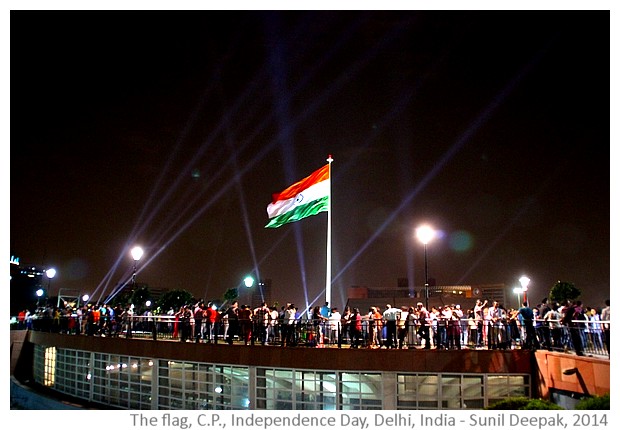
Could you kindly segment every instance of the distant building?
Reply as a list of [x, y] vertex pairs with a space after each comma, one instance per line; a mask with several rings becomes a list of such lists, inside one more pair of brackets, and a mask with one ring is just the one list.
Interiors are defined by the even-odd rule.
[[[495, 300], [502, 304], [506, 305], [506, 288], [504, 284], [483, 284], [475, 285], [429, 286], [429, 308], [450, 304], [460, 304], [463, 309], [468, 309], [474, 306], [477, 299], [486, 300], [491, 303]], [[398, 288], [374, 288], [362, 286], [353, 286], [348, 288], [348, 296], [347, 306], [357, 307], [361, 310], [366, 310], [371, 306], [378, 306], [383, 309], [388, 302], [393, 306], [413, 306], [419, 301], [424, 302], [424, 287], [415, 287], [413, 293], [400, 278], [398, 282]]]
[[254, 308], [260, 306], [261, 302], [266, 302], [268, 306], [273, 306], [271, 293], [272, 289], [272, 279], [262, 279], [257, 282], [257, 284], [252, 291], [251, 302], [251, 306]]
[[21, 263], [18, 257], [11, 256], [10, 263], [10, 311], [11, 315], [16, 315], [20, 310], [27, 309], [34, 310], [39, 299], [36, 295], [37, 289], [44, 289], [44, 294], [40, 300], [47, 300], [49, 293], [47, 290], [47, 283], [44, 283], [44, 269], [35, 265]]

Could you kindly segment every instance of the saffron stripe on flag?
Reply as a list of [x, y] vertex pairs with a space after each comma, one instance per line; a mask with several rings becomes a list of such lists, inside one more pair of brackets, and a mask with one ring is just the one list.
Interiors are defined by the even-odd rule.
[[279, 200], [284, 200], [295, 197], [296, 195], [315, 184], [329, 179], [329, 163], [307, 177], [295, 183], [279, 193], [273, 194], [272, 202], [275, 203]]

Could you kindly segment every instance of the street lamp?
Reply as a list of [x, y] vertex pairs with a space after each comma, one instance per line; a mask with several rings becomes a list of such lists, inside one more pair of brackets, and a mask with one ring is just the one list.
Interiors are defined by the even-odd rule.
[[528, 287], [531, 279], [524, 275], [519, 278], [519, 281], [522, 287], [523, 297], [523, 302], [528, 303], [529, 306], [529, 303], [527, 299], [527, 295]]
[[[132, 288], [135, 292], [136, 281], [137, 265], [139, 260], [140, 260], [144, 253], [143, 249], [139, 246], [135, 246], [131, 251], [131, 254], [134, 261], [132, 279]], [[134, 312], [130, 312], [129, 320], [128, 320], [126, 337], [132, 337], [132, 325], [133, 323], [132, 318]], [[133, 311], [133, 303], [129, 310]]]
[[138, 246], [136, 246], [131, 250], [131, 254], [134, 261], [133, 269], [132, 282], [132, 287], [135, 287], [136, 280], [137, 266], [138, 261], [140, 260], [143, 255], [144, 252], [142, 248]]
[[45, 291], [43, 288], [39, 288], [36, 292], [37, 300], [37, 308], [41, 307], [40, 306], [40, 302], [41, 296], [42, 298], [45, 293]]
[[48, 279], [48, 291], [50, 291], [51, 279], [55, 277], [56, 273], [56, 271], [54, 268], [50, 268], [46, 270], [45, 273]]
[[253, 277], [249, 276], [248, 275], [245, 279], [244, 277], [244, 284], [246, 288], [250, 288], [254, 285], [254, 281]]
[[[90, 297], [88, 294], [85, 294], [81, 296], [82, 302], [83, 304], [87, 303]], [[80, 306], [80, 298], [78, 295], [78, 299], [77, 303], [78, 309]]]
[[[47, 293], [49, 297], [51, 291], [51, 279], [54, 278], [57, 272], [54, 268], [50, 268], [45, 271], [45, 273], [48, 279]], [[38, 293], [40, 293], [37, 290], [37, 294], [39, 297], [43, 296], [38, 294]], [[60, 289], [59, 291], [59, 297], [60, 295]], [[60, 307], [59, 305], [58, 303], [58, 307]]]
[[520, 308], [521, 306], [521, 304], [520, 295], [523, 290], [522, 287], [515, 287], [513, 290], [513, 291], [517, 296], [518, 303], [518, 307], [516, 308]]
[[433, 228], [427, 225], [417, 227], [416, 231], [416, 235], [418, 239], [424, 246], [424, 259], [425, 281], [425, 306], [428, 310], [429, 302], [429, 294], [428, 271], [427, 244], [434, 238], [435, 232]]

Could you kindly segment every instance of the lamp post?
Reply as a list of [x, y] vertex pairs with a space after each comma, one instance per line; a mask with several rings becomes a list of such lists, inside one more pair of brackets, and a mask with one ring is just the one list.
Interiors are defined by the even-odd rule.
[[428, 269], [427, 244], [434, 238], [435, 232], [433, 228], [427, 225], [416, 228], [416, 235], [418, 239], [424, 246], [424, 260], [425, 282], [424, 288], [425, 290], [425, 306], [428, 310], [429, 302], [429, 292]]
[[134, 261], [133, 269], [132, 282], [132, 287], [136, 288], [135, 287], [136, 282], [137, 264], [143, 255], [144, 252], [142, 248], [138, 246], [136, 246], [131, 250], [131, 254]]
[[36, 292], [37, 300], [37, 308], [41, 307], [40, 306], [40, 301], [41, 297], [43, 297], [45, 293], [45, 291], [43, 288], [39, 288]]
[[[47, 294], [47, 296], [48, 300], [51, 294], [51, 279], [55, 277], [57, 273], [56, 269], [52, 268], [48, 268], [45, 272], [46, 275], [48, 279]], [[61, 294], [62, 289], [58, 289], [58, 294], [57, 307], [60, 308]], [[47, 303], [45, 303], [45, 306], [47, 306]]]
[[521, 304], [520, 295], [523, 290], [522, 291], [522, 287], [515, 287], [513, 290], [513, 291], [517, 296], [518, 304], [517, 308], [520, 308], [521, 306]]
[[528, 302], [527, 295], [528, 287], [531, 279], [524, 275], [519, 278], [519, 281], [522, 287], [523, 297], [523, 302], [528, 303], [529, 307], [529, 302]]
[[51, 279], [55, 277], [56, 273], [56, 271], [54, 268], [50, 268], [46, 270], [45, 273], [48, 279], [48, 289], [47, 287], [48, 292], [50, 291]]
[[[142, 248], [138, 246], [136, 246], [131, 250], [131, 254], [134, 261], [132, 279], [132, 288], [135, 292], [136, 280], [137, 267], [138, 261], [142, 258], [144, 252]], [[127, 327], [127, 332], [126, 336], [131, 338], [132, 334], [132, 326], [133, 322], [132, 320], [133, 312], [129, 312]]]

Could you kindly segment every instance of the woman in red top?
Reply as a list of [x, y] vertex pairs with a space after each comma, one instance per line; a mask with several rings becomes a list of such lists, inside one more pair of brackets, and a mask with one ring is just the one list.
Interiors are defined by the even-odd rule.
[[359, 308], [354, 308], [351, 319], [351, 331], [352, 335], [351, 344], [351, 348], [357, 348], [361, 345], [362, 337], [362, 317], [360, 313]]

